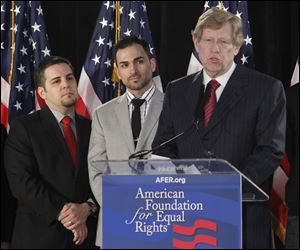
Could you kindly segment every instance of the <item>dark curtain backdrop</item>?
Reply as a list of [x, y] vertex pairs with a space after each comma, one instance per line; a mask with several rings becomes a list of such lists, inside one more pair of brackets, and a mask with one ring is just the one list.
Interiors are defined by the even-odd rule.
[[[248, 11], [254, 49], [254, 57], [257, 70], [270, 75], [281, 80], [286, 88], [289, 84], [299, 52], [299, 1], [248, 1]], [[158, 63], [164, 89], [169, 81], [186, 75], [190, 57], [193, 46], [190, 33], [203, 11], [204, 1], [146, 1], [148, 15], [155, 47], [158, 57]], [[101, 5], [102, 1], [42, 1], [46, 25], [49, 38], [52, 55], [59, 55], [70, 59], [76, 70], [76, 75], [79, 79], [80, 74], [94, 29]]]

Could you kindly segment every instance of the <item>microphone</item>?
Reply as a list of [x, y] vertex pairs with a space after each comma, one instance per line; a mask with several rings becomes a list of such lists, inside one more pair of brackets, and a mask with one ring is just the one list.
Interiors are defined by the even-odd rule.
[[143, 159], [144, 156], [150, 153], [151, 153], [156, 150], [174, 141], [188, 132], [192, 129], [194, 128], [195, 122], [194, 120], [193, 124], [189, 128], [182, 132], [176, 135], [165, 141], [153, 148], [148, 150], [141, 150], [137, 152], [132, 154], [129, 156], [129, 160], [137, 158], [139, 159]]

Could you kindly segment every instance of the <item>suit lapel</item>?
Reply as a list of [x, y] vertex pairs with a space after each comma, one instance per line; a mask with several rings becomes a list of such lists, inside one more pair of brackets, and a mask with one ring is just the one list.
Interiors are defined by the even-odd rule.
[[157, 89], [156, 89], [151, 101], [147, 115], [139, 137], [140, 138], [139, 140], [135, 151], [137, 151], [141, 150], [146, 143], [153, 128], [156, 124], [159, 118], [161, 112], [163, 101], [163, 94]]
[[79, 168], [84, 164], [80, 164], [82, 160], [87, 160], [85, 159], [84, 159], [83, 155], [85, 152], [86, 148], [84, 148], [85, 144], [84, 141], [85, 141], [84, 137], [88, 135], [85, 134], [86, 130], [84, 124], [81, 119], [76, 113], [75, 115], [76, 125], [77, 143], [77, 165], [75, 169], [75, 171], [76, 175], [77, 175], [80, 169]]
[[114, 108], [114, 112], [116, 113], [117, 121], [120, 127], [119, 129], [120, 133], [126, 142], [131, 153], [133, 153], [135, 148], [134, 145], [132, 132], [130, 119], [127, 100], [126, 93], [121, 96], [121, 97], [117, 102], [117, 103]]
[[238, 65], [229, 80], [218, 102], [210, 121], [208, 126], [204, 133], [205, 134], [208, 132], [221, 121], [228, 112], [235, 106], [236, 106], [239, 101], [245, 93], [245, 89], [243, 86], [247, 85], [248, 83], [247, 79], [244, 76], [241, 71], [241, 69]]

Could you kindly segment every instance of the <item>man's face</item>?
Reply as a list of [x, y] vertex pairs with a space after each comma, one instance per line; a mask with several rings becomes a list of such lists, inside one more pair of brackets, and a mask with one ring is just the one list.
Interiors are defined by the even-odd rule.
[[126, 48], [118, 50], [116, 55], [117, 67], [117, 72], [118, 76], [126, 86], [128, 90], [136, 96], [141, 96], [151, 86], [152, 74], [155, 70], [156, 64], [155, 59], [149, 59], [147, 55], [142, 46], [138, 44], [133, 45]]
[[233, 45], [232, 32], [232, 27], [229, 23], [225, 23], [220, 29], [216, 30], [205, 28], [202, 33], [201, 38], [197, 38], [193, 37], [195, 47], [198, 52], [199, 57], [202, 64], [204, 68], [210, 77], [215, 78], [227, 72], [231, 66], [234, 61], [234, 56], [239, 52], [240, 46]]
[[69, 65], [63, 63], [59, 63], [61, 64], [56, 64], [49, 67], [44, 71], [45, 84], [44, 87], [38, 87], [38, 91], [40, 95], [45, 101], [47, 105], [55, 110], [63, 113], [67, 110], [74, 106], [77, 101], [78, 97], [77, 82]]

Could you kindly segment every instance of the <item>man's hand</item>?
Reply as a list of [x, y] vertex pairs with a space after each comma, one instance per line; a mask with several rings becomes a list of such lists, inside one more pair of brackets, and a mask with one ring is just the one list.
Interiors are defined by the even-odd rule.
[[76, 228], [80, 225], [85, 223], [87, 218], [88, 217], [90, 213], [90, 208], [87, 202], [79, 204], [77, 203], [71, 203], [65, 204], [59, 215], [58, 219], [64, 226], [66, 228], [69, 230], [72, 230]]
[[86, 223], [82, 223], [84, 224], [81, 224], [74, 229], [72, 231], [74, 235], [73, 241], [75, 242], [75, 245], [81, 245], [87, 237], [88, 233], [88, 229], [86, 225]]

